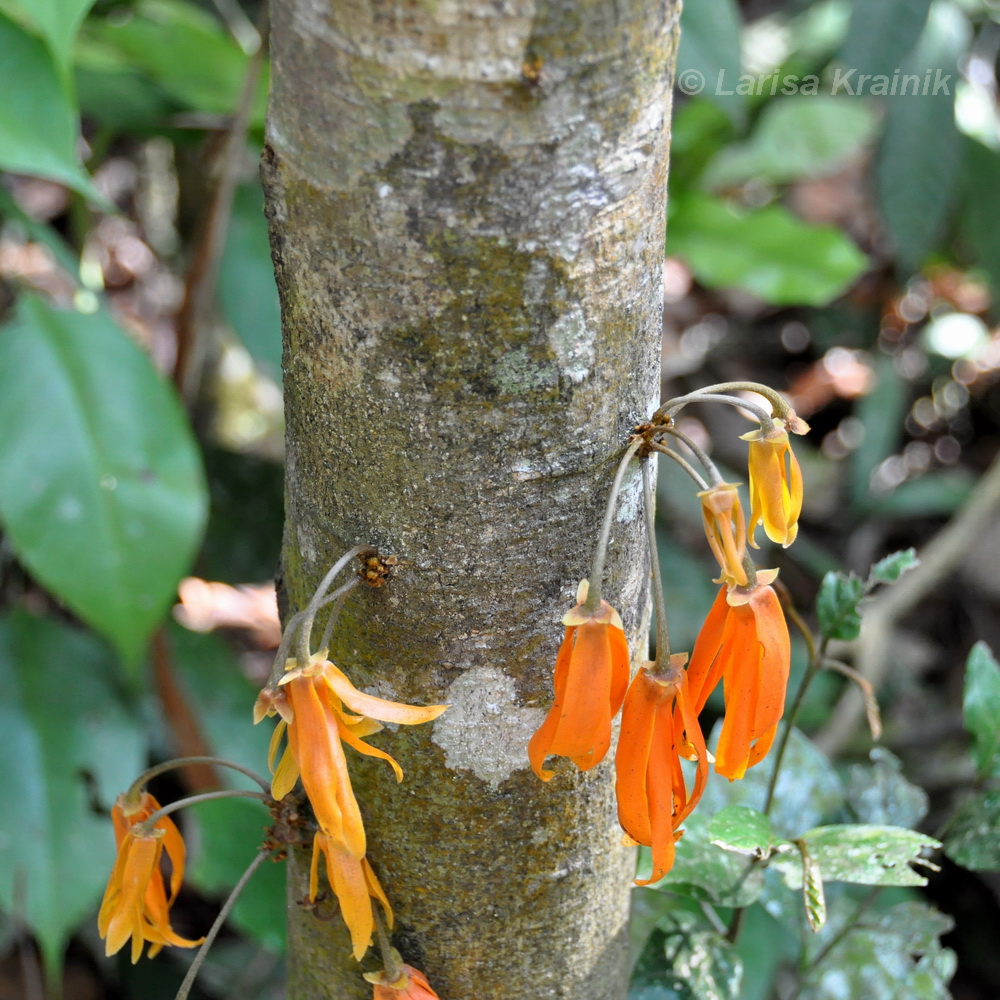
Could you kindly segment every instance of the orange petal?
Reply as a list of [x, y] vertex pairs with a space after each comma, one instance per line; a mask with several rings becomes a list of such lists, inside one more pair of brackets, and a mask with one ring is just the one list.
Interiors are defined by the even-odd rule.
[[554, 702], [542, 724], [529, 740], [528, 755], [533, 771], [543, 781], [549, 781], [555, 772], [542, 769], [545, 759], [548, 755], [562, 712], [562, 705], [568, 673], [569, 664], [573, 646], [573, 638], [575, 627], [566, 627], [564, 638], [557, 655], [554, 674]]
[[361, 860], [340, 849], [336, 843], [321, 833], [316, 833], [316, 841], [320, 843], [325, 858], [327, 877], [340, 905], [341, 915], [351, 934], [353, 957], [360, 962], [370, 945], [374, 926], [371, 900]]
[[613, 625], [609, 629], [609, 636], [612, 666], [610, 708], [612, 718], [617, 714], [623, 703], [629, 684], [631, 660], [626, 637], [622, 629]]
[[[694, 787], [690, 795], [686, 797], [684, 807], [675, 815], [674, 826], [678, 827], [691, 812], [700, 800], [706, 787], [708, 772], [708, 752], [699, 722], [691, 704], [686, 678], [685, 676], [676, 698], [677, 709], [674, 715], [675, 739], [679, 747], [683, 742], [693, 747], [697, 755], [697, 767]], [[678, 722], [682, 723], [683, 731], [678, 726]]]
[[398, 783], [403, 781], [403, 771], [394, 758], [384, 751], [365, 743], [353, 733], [351, 728], [342, 723], [338, 723], [341, 739], [359, 753], [387, 761], [392, 766]]
[[775, 726], [783, 715], [790, 663], [790, 639], [780, 602], [774, 590], [769, 586], [756, 588], [751, 597], [749, 604], [754, 616], [757, 637], [761, 645], [759, 690], [754, 720], [754, 736], [758, 735]]
[[726, 599], [727, 587], [721, 587], [696, 640], [687, 674], [688, 689], [695, 714], [700, 714], [711, 693], [721, 678], [721, 663], [717, 660], [730, 607]]
[[324, 666], [322, 677], [347, 707], [360, 715], [386, 722], [411, 725], [424, 723], [435, 719], [447, 709], [447, 705], [428, 706], [424, 707], [407, 705], [382, 699], [357, 690], [343, 672], [328, 660]]
[[[611, 742], [610, 703], [612, 669], [609, 624], [587, 623], [576, 627], [576, 640], [571, 654], [562, 712], [550, 748], [551, 753], [590, 761], [585, 767], [592, 767], [601, 760]], [[603, 747], [603, 751], [598, 757], [598, 750]]]
[[723, 662], [725, 697], [725, 715], [716, 753], [716, 772], [732, 780], [742, 777], [746, 769], [752, 739], [759, 680], [760, 647], [756, 634], [754, 615], [746, 605], [733, 608], [727, 622], [720, 658]]
[[615, 758], [617, 811], [621, 828], [637, 843], [650, 845], [652, 841], [647, 784], [647, 774], [655, 720], [655, 711], [659, 700], [643, 666], [629, 688], [623, 704], [621, 730]]

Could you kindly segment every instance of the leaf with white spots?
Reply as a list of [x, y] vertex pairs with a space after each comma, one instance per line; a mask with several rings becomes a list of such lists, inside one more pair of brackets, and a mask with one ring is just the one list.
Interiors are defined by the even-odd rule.
[[143, 352], [129, 340], [107, 313], [85, 314], [57, 310], [34, 296], [22, 297], [14, 320], [0, 332], [0, 516], [4, 531], [26, 569], [85, 622], [112, 641], [126, 661], [135, 662], [147, 638], [171, 604], [179, 579], [187, 572], [201, 535], [206, 513], [206, 491], [197, 447], [179, 402]]

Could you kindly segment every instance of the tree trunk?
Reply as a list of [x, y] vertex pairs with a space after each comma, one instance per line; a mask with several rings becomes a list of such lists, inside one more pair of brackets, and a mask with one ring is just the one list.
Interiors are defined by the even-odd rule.
[[[272, 0], [273, 92], [263, 170], [284, 327], [287, 430], [287, 516], [283, 578], [290, 606], [301, 607], [325, 569], [347, 546], [367, 542], [399, 557], [401, 567], [386, 588], [353, 593], [332, 641], [331, 658], [361, 687], [394, 700], [452, 705], [438, 721], [374, 738], [399, 759], [407, 777], [398, 786], [385, 764], [353, 755], [350, 762], [369, 840], [369, 856], [397, 912], [395, 943], [446, 1000], [619, 1000], [626, 994], [628, 897], [635, 853], [620, 847], [610, 759], [586, 775], [560, 759], [552, 782], [544, 786], [529, 769], [525, 746], [551, 703], [553, 661], [578, 581], [586, 575], [613, 471], [631, 427], [650, 413], [658, 397], [662, 265], [670, 99], [678, 9], [677, 0]], [[370, 999], [339, 917], [321, 923], [296, 903], [305, 896], [308, 854], [294, 851], [290, 866], [289, 1000]], [[607, 565], [605, 595], [621, 612], [636, 660], [644, 659], [648, 609], [639, 476], [627, 479]]]

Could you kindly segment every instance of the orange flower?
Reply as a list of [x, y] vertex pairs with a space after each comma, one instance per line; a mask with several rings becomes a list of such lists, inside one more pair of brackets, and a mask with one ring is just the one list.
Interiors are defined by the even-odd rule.
[[107, 886], [98, 917], [98, 928], [101, 937], [106, 939], [106, 955], [114, 955], [131, 939], [131, 958], [134, 965], [138, 960], [147, 941], [150, 945], [149, 956], [153, 957], [166, 945], [195, 948], [204, 939], [192, 940], [182, 938], [173, 931], [169, 923], [169, 907], [174, 897], [168, 901], [159, 864], [168, 834], [159, 823], [155, 829], [146, 834], [139, 825], [128, 826], [120, 842], [117, 858]]
[[[689, 696], [687, 673], [682, 669], [688, 654], [677, 654], [671, 657], [671, 675], [661, 679], [648, 672], [656, 665], [648, 663], [641, 668], [630, 686], [624, 702], [621, 733], [616, 754], [616, 791], [619, 821], [631, 842], [652, 847], [653, 872], [648, 880], [636, 880], [637, 886], [659, 881], [673, 867], [676, 843], [683, 831], [678, 829], [704, 793], [708, 770], [708, 756], [700, 727]], [[693, 748], [698, 764], [693, 788], [689, 796], [678, 756], [688, 747]]]
[[377, 898], [382, 905], [390, 929], [394, 921], [391, 906], [366, 858], [356, 859], [334, 839], [320, 831], [315, 834], [310, 874], [310, 899], [315, 900], [318, 890], [319, 859], [323, 856], [328, 880], [339, 902], [342, 916], [350, 932], [354, 958], [360, 961], [370, 945], [374, 927], [371, 898]]
[[373, 1000], [439, 1000], [438, 995], [431, 987], [424, 973], [414, 967], [405, 964], [401, 965], [401, 974], [392, 983], [386, 982], [386, 971], [365, 974], [365, 978], [374, 984]]
[[743, 564], [746, 548], [746, 527], [736, 484], [720, 483], [707, 490], [697, 494], [701, 500], [704, 526], [708, 542], [720, 566], [721, 576], [716, 582], [746, 586], [747, 576]]
[[763, 524], [767, 537], [787, 548], [796, 538], [803, 497], [803, 483], [799, 465], [791, 449], [785, 423], [775, 418], [771, 431], [758, 429], [740, 437], [749, 442], [749, 478], [751, 501], [751, 510], [749, 530], [750, 544], [757, 548], [753, 538], [758, 524]]
[[379, 721], [413, 725], [429, 721], [441, 714], [447, 706], [414, 707], [381, 699], [358, 691], [341, 671], [325, 658], [325, 651], [313, 655], [307, 666], [298, 668], [296, 659], [288, 661], [280, 692], [263, 691], [254, 713], [257, 720], [275, 712], [282, 715], [271, 741], [271, 766], [283, 733], [287, 731], [288, 744], [273, 775], [272, 794], [277, 800], [284, 797], [300, 777], [322, 832], [357, 861], [365, 855], [366, 840], [360, 812], [352, 788], [342, 744], [346, 743], [359, 752], [388, 761], [401, 782], [402, 770], [389, 754], [364, 742], [363, 738], [382, 729]]
[[629, 653], [619, 614], [603, 600], [595, 613], [584, 609], [589, 584], [584, 579], [577, 590], [577, 605], [562, 619], [567, 628], [556, 660], [554, 682], [555, 698], [547, 717], [528, 743], [528, 754], [532, 768], [541, 780], [548, 781], [555, 772], [543, 770], [542, 765], [549, 754], [569, 757], [581, 770], [588, 770], [598, 764], [606, 755], [611, 739], [611, 721], [621, 706], [629, 681]]
[[757, 585], [745, 588], [731, 587], [721, 589], [696, 641], [688, 674], [689, 693], [696, 713], [700, 712], [714, 687], [723, 679], [725, 698], [725, 716], [716, 753], [716, 771], [731, 780], [742, 777], [747, 769], [762, 760], [772, 744], [783, 711], [790, 664], [790, 639], [780, 603], [770, 584], [778, 574], [776, 570], [757, 572]]

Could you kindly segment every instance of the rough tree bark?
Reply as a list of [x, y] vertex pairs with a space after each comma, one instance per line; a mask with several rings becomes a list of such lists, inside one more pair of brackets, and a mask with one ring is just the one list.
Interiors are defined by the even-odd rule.
[[[635, 853], [620, 847], [609, 760], [587, 775], [561, 763], [547, 786], [529, 771], [525, 745], [551, 702], [553, 664], [564, 614], [588, 565], [614, 465], [632, 425], [649, 414], [658, 396], [662, 258], [670, 99], [679, 3], [669, 0], [272, 0], [273, 92], [263, 170], [284, 327], [287, 430], [287, 519], [283, 575], [290, 606], [299, 607], [335, 556], [354, 543], [371, 543], [402, 560], [388, 588], [352, 595], [332, 645], [331, 658], [361, 686], [395, 700], [452, 705], [436, 723], [385, 735], [407, 776], [400, 786], [377, 760], [350, 760], [369, 837], [369, 856], [397, 909], [396, 942], [406, 958], [425, 970], [444, 1000], [620, 999], [625, 994], [627, 905]], [[291, 858], [289, 894], [291, 1000], [370, 998], [338, 918], [322, 924], [295, 903], [305, 895], [306, 855]], [[648, 610], [637, 473], [627, 481], [609, 558], [604, 595], [620, 610], [638, 660], [645, 645]]]

